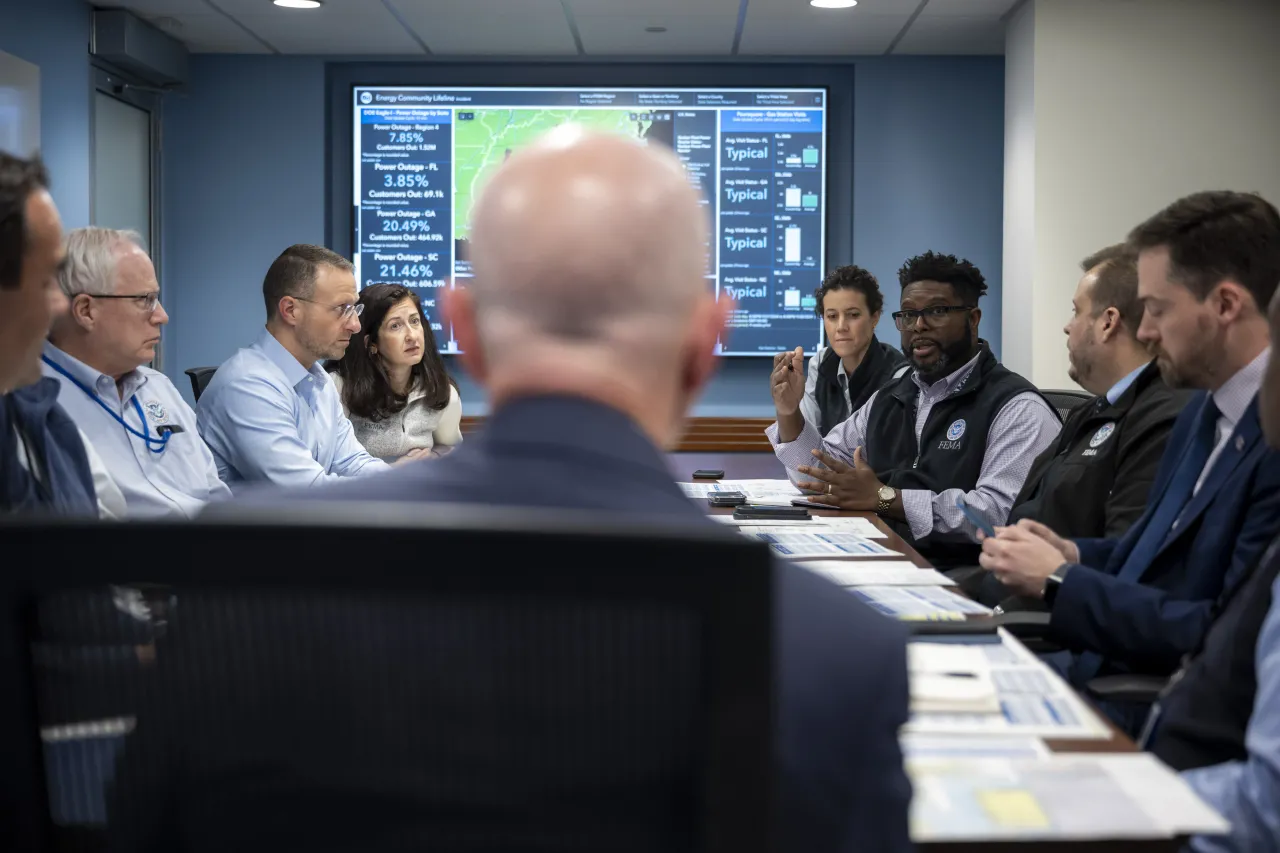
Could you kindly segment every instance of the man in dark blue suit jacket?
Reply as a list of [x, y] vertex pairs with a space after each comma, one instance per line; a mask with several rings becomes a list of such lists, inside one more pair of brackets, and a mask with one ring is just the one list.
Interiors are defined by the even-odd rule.
[[[1197, 645], [1209, 625], [1213, 603], [1234, 588], [1272, 538], [1280, 518], [1280, 453], [1269, 449], [1261, 437], [1256, 398], [1270, 354], [1265, 308], [1277, 287], [1275, 252], [1280, 251], [1280, 214], [1259, 196], [1217, 191], [1183, 198], [1134, 230], [1129, 239], [1139, 251], [1139, 295], [1146, 309], [1138, 337], [1154, 350], [1163, 376], [1172, 387], [1203, 389], [1175, 422], [1145, 514], [1119, 539], [1064, 541], [1043, 525], [1026, 521], [984, 543], [983, 566], [1023, 594], [1042, 594], [1051, 611], [1050, 637], [1074, 651], [1067, 673], [1078, 688], [1096, 676], [1127, 672], [1169, 675]], [[1107, 709], [1116, 721], [1134, 734], [1147, 709], [1129, 705]]]
[[[706, 218], [680, 164], [671, 154], [566, 128], [511, 156], [476, 204], [471, 244], [475, 277], [467, 290], [449, 291], [448, 314], [468, 368], [487, 388], [493, 410], [485, 430], [448, 456], [309, 492], [246, 496], [246, 500], [422, 501], [606, 511], [661, 517], [674, 526], [714, 524], [675, 485], [660, 448], [678, 436], [687, 408], [710, 374], [730, 303], [708, 293], [703, 279]], [[910, 793], [896, 734], [907, 718], [905, 632], [837, 587], [793, 564], [780, 564], [777, 573], [778, 767], [783, 851], [896, 851], [910, 849], [906, 820]]]

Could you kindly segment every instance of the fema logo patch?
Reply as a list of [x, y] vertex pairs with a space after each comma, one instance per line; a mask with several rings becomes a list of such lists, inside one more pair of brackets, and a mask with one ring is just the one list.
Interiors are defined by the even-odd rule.
[[1096, 448], [1103, 444], [1113, 434], [1115, 427], [1115, 422], [1105, 424], [1099, 428], [1089, 441], [1089, 448]]
[[966, 421], [963, 419], [958, 419], [949, 426], [946, 435], [947, 441], [957, 441], [964, 435], [966, 428]]
[[148, 401], [143, 404], [143, 407], [154, 421], [161, 423], [167, 420], [167, 413], [162, 404], [157, 401]]

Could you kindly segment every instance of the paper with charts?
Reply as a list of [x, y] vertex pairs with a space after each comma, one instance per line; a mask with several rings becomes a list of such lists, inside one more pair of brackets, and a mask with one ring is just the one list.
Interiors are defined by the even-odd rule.
[[792, 501], [803, 496], [803, 493], [788, 480], [782, 479], [750, 479], [746, 480], [723, 480], [716, 482], [679, 483], [679, 485], [686, 495], [692, 499], [705, 501], [711, 493], [739, 491], [745, 495], [749, 503], [767, 505], [790, 506]]
[[779, 529], [788, 528], [801, 531], [842, 532], [855, 534], [871, 539], [885, 539], [889, 536], [868, 519], [860, 516], [811, 516], [807, 519], [736, 519], [729, 515], [711, 515], [712, 520], [731, 526], [742, 528], [762, 527]]
[[990, 615], [991, 609], [942, 587], [935, 586], [857, 586], [849, 590], [872, 608], [890, 617], [902, 620], [945, 620], [962, 621], [969, 615]]
[[790, 559], [828, 558], [839, 557], [876, 557], [895, 556], [898, 554], [860, 535], [829, 530], [807, 531], [764, 532], [748, 528], [741, 531], [744, 535], [768, 543], [777, 555]]
[[1179, 776], [1148, 753], [1128, 754], [1061, 754], [1043, 758], [953, 758], [909, 757], [905, 763], [915, 789], [910, 812], [911, 837], [914, 843], [1006, 840], [1045, 841], [1172, 838], [1176, 836], [1225, 832], [1227, 824], [1195, 795]]
[[[968, 672], [994, 687], [996, 703], [994, 709], [976, 710], [945, 708], [937, 696], [930, 710], [914, 710], [917, 704], [913, 697], [913, 709], [905, 731], [944, 735], [986, 734], [995, 735], [1029, 735], [1043, 737], [1087, 739], [1105, 739], [1111, 736], [1108, 727], [1078, 696], [1066, 682], [1002, 629], [998, 633], [1001, 643], [954, 645], [917, 640], [912, 642], [910, 678], [932, 664], [933, 672]], [[928, 687], [936, 692], [938, 688], [935, 677]]]
[[953, 586], [956, 582], [934, 569], [921, 568], [906, 560], [805, 560], [802, 565], [805, 569], [821, 575], [842, 586]]

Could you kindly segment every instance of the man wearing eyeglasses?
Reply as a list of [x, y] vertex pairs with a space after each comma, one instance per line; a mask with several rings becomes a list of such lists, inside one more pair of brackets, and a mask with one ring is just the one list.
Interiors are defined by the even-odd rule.
[[[1055, 411], [1027, 380], [1002, 366], [977, 334], [982, 312], [977, 303], [988, 287], [977, 267], [954, 256], [929, 252], [908, 260], [900, 270], [901, 310], [892, 315], [901, 334], [902, 348], [914, 370], [881, 388], [867, 403], [823, 439], [811, 425], [778, 422], [766, 430], [777, 455], [800, 488], [818, 493], [810, 501], [843, 509], [877, 512], [921, 553], [941, 568], [973, 564], [981, 550], [975, 542], [976, 528], [957, 505], [958, 500], [993, 524], [1003, 524], [1034, 460], [1056, 437], [1061, 423]], [[785, 360], [773, 374], [778, 393], [803, 394], [803, 373], [799, 358], [788, 369]]]
[[369, 455], [358, 442], [335, 387], [321, 363], [343, 357], [352, 335], [360, 330], [358, 294], [351, 262], [324, 247], [301, 244], [289, 247], [271, 265], [262, 284], [268, 324], [255, 343], [240, 350], [219, 368], [198, 402], [200, 433], [212, 450], [220, 476], [229, 484], [263, 481], [295, 488], [387, 470], [387, 464]]
[[196, 417], [167, 376], [148, 367], [169, 317], [160, 303], [156, 272], [136, 233], [102, 228], [81, 228], [68, 233], [65, 260], [57, 280], [70, 305], [54, 321], [42, 358], [44, 375], [61, 383], [59, 400], [95, 449], [124, 500], [123, 514], [134, 517], [195, 516], [207, 502], [231, 496], [228, 488], [219, 480], [212, 455], [196, 433]]

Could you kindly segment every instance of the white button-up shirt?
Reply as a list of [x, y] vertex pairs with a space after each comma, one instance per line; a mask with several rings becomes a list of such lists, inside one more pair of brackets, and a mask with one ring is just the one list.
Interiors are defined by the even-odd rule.
[[[195, 414], [165, 375], [142, 366], [125, 376], [122, 387], [115, 380], [45, 342], [43, 372], [62, 383], [58, 401], [78, 425], [123, 496], [127, 514], [138, 519], [171, 516], [192, 518], [210, 501], [230, 497], [230, 490], [220, 481], [212, 454], [198, 435]], [[160, 427], [178, 427], [159, 453]], [[134, 432], [151, 437], [150, 444]]]

